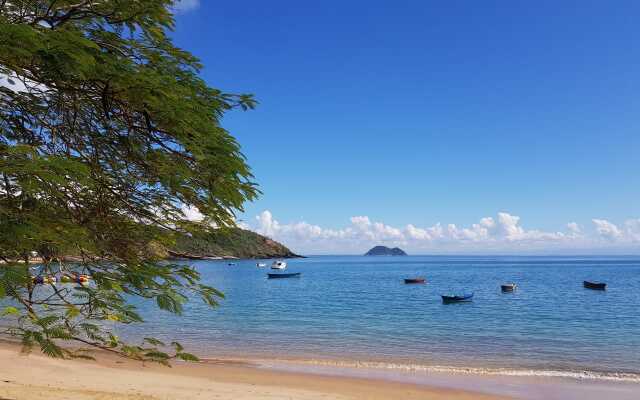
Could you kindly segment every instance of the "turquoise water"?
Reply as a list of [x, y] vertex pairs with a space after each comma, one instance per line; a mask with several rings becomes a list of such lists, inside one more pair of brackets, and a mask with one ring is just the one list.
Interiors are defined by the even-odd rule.
[[[390, 257], [323, 256], [289, 260], [287, 272], [302, 272], [300, 279], [266, 280], [267, 268], [256, 268], [256, 260], [238, 261], [236, 266], [228, 266], [226, 261], [201, 261], [192, 263], [202, 274], [204, 281], [223, 291], [226, 296], [218, 309], [211, 310], [196, 302], [188, 304], [183, 317], [176, 317], [141, 304], [148, 323], [140, 327], [129, 327], [121, 333], [126, 336], [150, 334], [169, 339], [178, 338], [199, 355], [303, 360], [320, 363], [358, 362], [363, 365], [386, 366], [466, 368], [544, 374], [549, 371], [573, 373], [585, 371], [604, 376], [625, 373], [637, 380], [640, 376], [640, 257]], [[475, 292], [473, 303], [443, 305], [439, 296], [450, 292]], [[603, 281], [609, 283], [605, 292], [583, 289], [582, 280]], [[429, 282], [424, 285], [404, 285], [403, 277], [424, 276]], [[517, 292], [502, 294], [499, 285], [506, 282], [517, 282]]]

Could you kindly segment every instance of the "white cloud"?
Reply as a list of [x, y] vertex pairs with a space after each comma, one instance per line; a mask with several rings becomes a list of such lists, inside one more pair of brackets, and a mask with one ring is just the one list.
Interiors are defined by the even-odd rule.
[[614, 224], [606, 220], [600, 219], [592, 219], [592, 221], [596, 227], [597, 233], [602, 237], [607, 239], [612, 240], [618, 239], [622, 237], [622, 231]]
[[525, 228], [522, 224], [519, 216], [500, 211], [495, 217], [482, 217], [479, 222], [464, 226], [438, 223], [428, 227], [419, 227], [414, 224], [408, 224], [403, 227], [396, 227], [372, 220], [367, 216], [355, 216], [350, 218], [348, 226], [338, 229], [331, 229], [303, 221], [288, 223], [282, 223], [275, 219], [271, 212], [266, 210], [256, 217], [254, 225], [243, 224], [244, 228], [253, 230], [282, 242], [298, 252], [309, 254], [330, 253], [334, 254], [361, 253], [374, 245], [380, 244], [399, 246], [416, 254], [454, 252], [478, 253], [541, 252], [566, 251], [575, 254], [582, 251], [606, 251], [620, 249], [620, 252], [636, 252], [640, 251], [636, 244], [640, 242], [640, 219], [629, 220], [624, 223], [624, 228], [620, 228], [606, 220], [594, 219], [594, 230], [585, 231], [577, 222], [566, 223], [566, 231], [546, 231]]
[[379, 222], [371, 222], [367, 216], [357, 216], [351, 218], [351, 222], [356, 235], [360, 234], [369, 239], [374, 240], [385, 241], [389, 240], [402, 239], [403, 235], [400, 229], [394, 228]]
[[200, 1], [198, 0], [177, 0], [174, 4], [174, 10], [177, 12], [186, 12], [191, 11], [197, 9], [200, 5]]
[[24, 84], [13, 76], [9, 76], [5, 74], [0, 73], [0, 87], [4, 87], [9, 89], [15, 92], [25, 92], [26, 88]]
[[18, 75], [13, 71], [0, 65], [0, 87], [4, 87], [16, 93], [42, 93], [46, 92], [50, 89], [46, 86], [24, 77]]
[[422, 240], [427, 240], [431, 239], [431, 234], [425, 229], [418, 228], [411, 224], [408, 224], [405, 229], [405, 233], [406, 235], [409, 239]]
[[627, 220], [625, 223], [625, 233], [628, 238], [633, 242], [640, 242], [640, 219], [630, 219], [632, 220]]
[[266, 210], [256, 217], [258, 221], [258, 226], [257, 231], [263, 235], [271, 237], [275, 235], [276, 231], [279, 227], [278, 222], [274, 220], [270, 211]]
[[567, 224], [567, 228], [570, 233], [574, 235], [578, 235], [582, 233], [582, 231], [579, 225], [575, 222], [571, 222]]
[[197, 207], [193, 206], [182, 205], [181, 210], [184, 216], [187, 220], [192, 221], [198, 222], [203, 220], [205, 216], [201, 213]]
[[482, 227], [489, 228], [494, 228], [496, 224], [492, 217], [486, 217], [480, 219], [480, 224]]
[[524, 234], [524, 229], [520, 226], [518, 224], [520, 220], [520, 216], [516, 216], [503, 212], [498, 212], [498, 222], [499, 232], [508, 240], [518, 240], [522, 238]]

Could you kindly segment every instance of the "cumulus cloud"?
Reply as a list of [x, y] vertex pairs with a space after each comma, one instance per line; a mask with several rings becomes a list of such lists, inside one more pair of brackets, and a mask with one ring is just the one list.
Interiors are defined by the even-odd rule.
[[618, 239], [622, 237], [622, 231], [614, 224], [606, 220], [600, 219], [592, 219], [592, 221], [596, 227], [596, 231], [601, 237], [612, 240]]
[[174, 8], [176, 12], [186, 12], [191, 11], [197, 9], [200, 5], [200, 1], [198, 0], [177, 0], [174, 4]]
[[567, 228], [570, 233], [574, 235], [578, 235], [582, 232], [580, 226], [575, 222], [570, 222], [567, 224]]
[[564, 231], [547, 231], [525, 228], [519, 216], [506, 212], [500, 212], [494, 217], [484, 217], [467, 226], [437, 223], [427, 227], [421, 227], [411, 224], [401, 227], [395, 227], [362, 215], [351, 217], [348, 225], [339, 229], [331, 229], [303, 221], [288, 223], [282, 223], [275, 219], [271, 212], [266, 209], [255, 218], [255, 223], [242, 225], [246, 229], [250, 229], [280, 241], [298, 251], [310, 254], [319, 253], [361, 253], [371, 246], [379, 244], [401, 246], [416, 253], [443, 252], [507, 252], [567, 250], [572, 251], [583, 249], [609, 249], [622, 246], [631, 246], [640, 242], [640, 219], [627, 220], [621, 228], [608, 221], [600, 219], [593, 219], [593, 229], [586, 231], [576, 222], [568, 222]]
[[499, 232], [508, 240], [517, 240], [523, 237], [524, 229], [518, 225], [520, 220], [520, 216], [515, 216], [501, 211], [498, 215], [498, 222]]
[[0, 73], [0, 87], [4, 87], [9, 89], [15, 92], [25, 92], [26, 88], [24, 84], [14, 76], [9, 75]]
[[181, 210], [185, 218], [190, 221], [194, 221], [196, 222], [201, 221], [204, 219], [204, 215], [200, 212], [198, 208], [193, 206], [182, 205]]
[[400, 229], [389, 226], [379, 222], [371, 222], [367, 216], [357, 216], [351, 218], [352, 227], [356, 236], [361, 235], [371, 240], [377, 240], [381, 241], [392, 240], [398, 240], [403, 239], [403, 235]]
[[632, 220], [627, 220], [625, 223], [625, 231], [626, 235], [631, 241], [636, 242], [640, 242], [640, 219], [630, 219]]
[[[361, 253], [370, 247], [380, 244], [392, 246], [401, 246], [415, 254], [426, 253], [444, 253], [459, 252], [463, 253], [530, 252], [551, 252], [564, 250], [574, 255], [583, 251], [600, 253], [613, 251], [626, 254], [640, 252], [640, 219], [630, 219], [618, 225], [603, 219], [592, 219], [593, 229], [585, 229], [576, 222], [567, 222], [565, 231], [546, 231], [525, 228], [521, 223], [521, 217], [505, 212], [499, 212], [495, 217], [485, 217], [467, 226], [437, 223], [428, 227], [419, 227], [413, 224], [408, 224], [403, 227], [396, 227], [377, 221], [373, 221], [367, 216], [353, 216], [346, 227], [335, 229], [328, 228], [302, 221], [283, 223], [277, 220], [269, 210], [265, 210], [255, 217], [254, 222], [236, 221], [237, 225], [244, 229], [251, 230], [279, 241], [301, 253], [312, 254], [330, 253], [335, 254]], [[194, 221], [202, 221], [204, 217], [197, 208], [182, 205], [181, 211], [187, 219]]]
[[411, 224], [408, 224], [405, 229], [405, 233], [406, 235], [409, 239], [418, 240], [428, 240], [432, 238], [431, 234], [428, 230], [419, 228]]
[[18, 75], [13, 71], [1, 65], [0, 66], [0, 86], [8, 89], [16, 93], [44, 93], [50, 89], [46, 86], [24, 77]]
[[257, 231], [262, 234], [266, 236], [274, 236], [276, 232], [279, 228], [279, 223], [273, 219], [271, 212], [266, 210], [256, 217], [258, 221], [258, 226]]

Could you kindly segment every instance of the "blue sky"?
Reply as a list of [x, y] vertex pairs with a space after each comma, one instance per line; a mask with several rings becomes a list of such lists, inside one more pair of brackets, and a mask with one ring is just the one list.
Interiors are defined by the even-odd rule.
[[[487, 242], [470, 236], [454, 242], [453, 230], [445, 240], [423, 243], [408, 233], [408, 225], [427, 231], [437, 225], [472, 229], [484, 216], [494, 219], [492, 251], [535, 252], [637, 252], [640, 245], [640, 229], [635, 225], [640, 215], [640, 31], [637, 27], [640, 3], [633, 1], [438, 1], [324, 1], [320, 2], [274, 1], [217, 2], [189, 0], [182, 5], [173, 36], [176, 44], [198, 56], [205, 66], [201, 76], [210, 84], [228, 92], [253, 92], [261, 103], [254, 112], [235, 112], [224, 119], [224, 126], [239, 140], [264, 194], [239, 217], [251, 228], [266, 233], [303, 252], [359, 252], [375, 242], [400, 243], [419, 252], [474, 251], [486, 248]], [[515, 241], [498, 213], [520, 217], [516, 225], [524, 232], [563, 233], [564, 239], [525, 236]], [[566, 227], [569, 222], [578, 225], [580, 240], [565, 239], [576, 232]], [[367, 216], [369, 229], [354, 223], [352, 218]], [[620, 234], [602, 228], [594, 219], [612, 224]], [[386, 235], [377, 223], [403, 233]]]

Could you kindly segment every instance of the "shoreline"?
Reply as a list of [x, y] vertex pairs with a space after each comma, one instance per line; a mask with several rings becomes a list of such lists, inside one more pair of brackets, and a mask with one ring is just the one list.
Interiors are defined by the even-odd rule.
[[483, 375], [471, 373], [429, 370], [386, 370], [368, 365], [358, 368], [334, 364], [323, 365], [299, 361], [238, 358], [208, 358], [198, 363], [174, 362], [172, 369], [156, 364], [135, 362], [102, 352], [95, 353], [96, 361], [51, 359], [35, 351], [30, 355], [21, 355], [19, 345], [0, 341], [0, 398], [13, 400], [28, 399], [62, 399], [81, 400], [99, 398], [139, 400], [195, 398], [238, 399], [252, 400], [288, 398], [304, 400], [327, 399], [386, 399], [391, 398], [418, 399], [485, 400], [520, 399], [596, 400], [605, 397], [609, 400], [631, 400], [640, 397], [640, 384], [634, 383], [535, 376]]
[[402, 373], [444, 374], [468, 376], [494, 376], [498, 377], [547, 378], [578, 381], [607, 382], [640, 384], [640, 373], [630, 372], [598, 371], [579, 369], [540, 369], [520, 367], [479, 367], [475, 366], [465, 367], [448, 365], [399, 362], [374, 361], [354, 359], [318, 358], [314, 359], [290, 357], [286, 358], [264, 357], [251, 357], [230, 354], [222, 357], [213, 357], [217, 359], [239, 360], [262, 365], [279, 366], [295, 365], [310, 368], [332, 368], [350, 370], [372, 370]]
[[19, 354], [20, 346], [0, 342], [0, 398], [15, 400], [54, 400], [58, 399], [77, 400], [99, 399], [132, 400], [214, 399], [271, 400], [286, 398], [304, 400], [339, 399], [343, 400], [356, 399], [384, 400], [394, 398], [413, 400], [421, 399], [478, 400], [505, 400], [511, 397], [491, 395], [465, 390], [398, 382], [362, 377], [351, 377], [311, 374], [299, 371], [287, 371], [265, 368], [247, 362], [226, 360], [209, 360], [198, 363], [175, 362], [171, 368], [155, 364], [135, 362], [104, 353], [96, 353], [96, 361], [52, 359], [35, 352], [29, 355]]
[[[262, 367], [282, 371], [299, 371], [319, 375], [356, 377], [441, 388], [467, 390], [497, 396], [506, 396], [512, 398], [532, 400], [599, 400], [603, 398], [610, 400], [635, 400], [640, 397], [640, 381], [612, 378], [604, 379], [587, 374], [566, 374], [560, 370], [558, 375], [533, 373], [523, 370], [497, 370], [473, 368], [459, 368], [431, 366], [414, 366], [376, 363], [340, 362], [321, 360], [262, 360], [250, 360], [257, 363]], [[239, 361], [245, 361], [250, 359], [235, 359]]]

